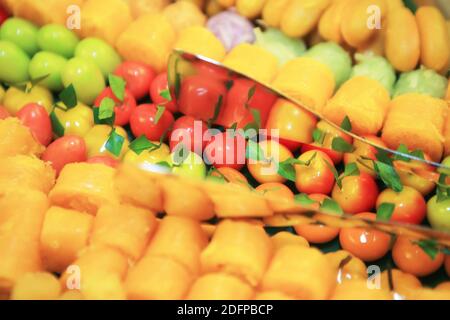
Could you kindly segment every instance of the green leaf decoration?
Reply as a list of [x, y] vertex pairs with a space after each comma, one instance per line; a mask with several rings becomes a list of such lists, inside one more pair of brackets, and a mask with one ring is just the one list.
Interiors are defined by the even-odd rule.
[[295, 202], [296, 202], [304, 206], [310, 206], [318, 202], [310, 198], [307, 194], [302, 193], [300, 194], [295, 195]]
[[159, 93], [160, 96], [169, 102], [173, 100], [172, 99], [171, 94], [169, 89], [166, 89], [164, 90]]
[[266, 157], [265, 159], [264, 151], [263, 151], [258, 143], [252, 140], [249, 140], [246, 147], [246, 158], [249, 159], [257, 161], [267, 161]]
[[376, 148], [377, 152], [376, 155], [376, 159], [380, 162], [386, 164], [390, 166], [393, 166], [393, 163], [391, 157], [390, 159], [390, 154], [386, 151], [382, 149], [378, 148]]
[[105, 120], [110, 118], [114, 115], [114, 111], [115, 103], [113, 99], [107, 97], [103, 99], [100, 104], [98, 114], [98, 118], [101, 120]]
[[59, 98], [69, 110], [73, 108], [78, 104], [76, 92], [74, 86], [71, 84], [63, 90], [59, 95]]
[[159, 121], [164, 113], [166, 109], [166, 107], [159, 105], [157, 107], [157, 111], [154, 119], [154, 123], [156, 126], [159, 122]]
[[341, 128], [346, 131], [351, 132], [352, 130], [352, 126], [349, 118], [347, 117], [349, 116], [345, 116], [341, 124]]
[[147, 150], [152, 151], [157, 149], [162, 145], [160, 144], [158, 145], [154, 143], [147, 139], [146, 135], [141, 135], [141, 136], [137, 138], [130, 143], [129, 148], [130, 149], [134, 152], [139, 155], [140, 154], [144, 151]]
[[354, 146], [351, 144], [350, 144], [341, 137], [335, 137], [332, 142], [332, 149], [335, 151], [339, 152], [348, 153], [354, 151]]
[[377, 210], [377, 215], [376, 220], [381, 221], [386, 221], [384, 222], [390, 221], [390, 220], [395, 209], [395, 204], [391, 203], [381, 203]]
[[249, 90], [247, 96], [247, 105], [253, 97], [256, 91], [256, 84], [252, 86]]
[[65, 129], [63, 125], [61, 123], [53, 109], [53, 111], [50, 114], [50, 118], [53, 131], [58, 137], [60, 137], [64, 136]]
[[112, 154], [117, 157], [119, 156], [122, 150], [123, 144], [125, 140], [125, 138], [118, 134], [117, 133], [115, 127], [111, 132], [108, 139], [105, 144], [105, 148]]
[[225, 82], [225, 86], [228, 92], [229, 91], [230, 91], [234, 84], [234, 81], [232, 80], [228, 80]]
[[432, 260], [434, 260], [439, 252], [440, 251], [436, 240], [432, 239], [423, 239], [425, 240], [420, 240], [413, 243], [417, 244]]
[[278, 171], [277, 173], [284, 178], [290, 181], [295, 182], [296, 180], [296, 173], [295, 168], [293, 165], [293, 164], [285, 162], [280, 162], [278, 165]]
[[320, 207], [320, 210], [325, 213], [333, 214], [338, 215], [343, 215], [344, 213], [342, 209], [337, 202], [332, 199], [326, 198], [325, 198]]
[[124, 100], [125, 93], [126, 81], [121, 77], [111, 74], [109, 74], [108, 78], [109, 84], [113, 93], [120, 101]]
[[443, 173], [441, 173], [438, 181], [436, 192], [437, 199], [435, 200], [438, 202], [442, 202], [447, 200], [450, 199], [450, 185], [446, 185], [447, 175]]
[[326, 137], [326, 133], [321, 130], [317, 128], [313, 130], [313, 138], [314, 142], [319, 143], [317, 144], [323, 145], [325, 137]]
[[220, 95], [217, 102], [216, 103], [214, 109], [214, 113], [212, 118], [208, 120], [207, 125], [208, 123], [208, 127], [211, 127], [216, 121], [220, 113], [222, 107], [223, 101], [223, 95]]
[[345, 167], [344, 171], [344, 175], [345, 177], [350, 176], [356, 176], [360, 175], [360, 171], [357, 165], [358, 164], [351, 162], [353, 163], [348, 163]]
[[326, 160], [324, 160], [327, 166], [333, 174], [334, 178], [336, 182], [336, 183], [341, 190], [342, 188], [342, 181], [343, 177], [340, 177], [339, 173], [336, 168], [335, 168], [333, 164], [330, 163]]
[[[399, 144], [401, 145], [397, 148], [397, 151], [403, 154], [410, 155], [409, 150], [407, 146], [403, 144]], [[403, 155], [394, 154], [394, 160], [398, 160], [406, 162], [410, 162], [411, 159], [409, 157], [401, 156]]]
[[100, 108], [98, 107], [93, 107], [92, 110], [95, 124], [103, 124], [111, 126], [115, 125], [114, 124], [115, 118], [115, 114], [113, 111], [113, 115], [109, 118], [105, 119], [101, 119], [99, 118], [100, 114]]
[[375, 170], [379, 176], [386, 186], [392, 189], [396, 192], [400, 192], [403, 190], [403, 186], [399, 176], [393, 166], [379, 161], [375, 161], [374, 166]]

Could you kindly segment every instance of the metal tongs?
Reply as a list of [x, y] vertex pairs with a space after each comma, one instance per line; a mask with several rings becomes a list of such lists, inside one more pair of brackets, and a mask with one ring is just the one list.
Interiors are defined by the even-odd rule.
[[[332, 213], [321, 212], [318, 208], [313, 208], [308, 205], [303, 205], [292, 200], [292, 203], [285, 203], [285, 208], [280, 212], [275, 212], [275, 216], [263, 218], [264, 225], [272, 227], [287, 227], [302, 224], [320, 224], [338, 228], [358, 227], [379, 230], [394, 235], [402, 235], [410, 237], [414, 239], [431, 241], [442, 248], [450, 249], [450, 233], [441, 231], [434, 230], [429, 227], [395, 222], [391, 221], [375, 221], [358, 218], [348, 214], [337, 215]], [[445, 169], [450, 171], [450, 168], [442, 165], [438, 163], [376, 145], [372, 142], [351, 132], [345, 130], [322, 116], [302, 102], [283, 93], [272, 87], [268, 84], [262, 83], [227, 67], [220, 63], [209, 58], [179, 50], [174, 50], [169, 58], [168, 73], [169, 88], [173, 99], [176, 99], [183, 85], [183, 78], [197, 74], [199, 65], [210, 66], [218, 70], [225, 70], [230, 76], [247, 79], [265, 87], [275, 93], [281, 98], [288, 100], [309, 112], [319, 119], [325, 121], [331, 126], [356, 140], [360, 141], [386, 153], [415, 161], [421, 162], [437, 168]], [[198, 184], [207, 183], [212, 183], [208, 182], [199, 181]], [[273, 199], [274, 202], [280, 199]]]

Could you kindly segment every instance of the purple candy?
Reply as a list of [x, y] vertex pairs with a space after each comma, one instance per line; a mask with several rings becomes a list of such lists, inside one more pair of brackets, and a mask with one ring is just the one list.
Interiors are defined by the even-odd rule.
[[229, 51], [236, 46], [242, 43], [253, 43], [256, 39], [253, 29], [253, 25], [248, 20], [237, 13], [235, 11], [229, 10], [220, 13], [210, 18], [207, 23], [207, 27], [223, 44], [227, 51]]

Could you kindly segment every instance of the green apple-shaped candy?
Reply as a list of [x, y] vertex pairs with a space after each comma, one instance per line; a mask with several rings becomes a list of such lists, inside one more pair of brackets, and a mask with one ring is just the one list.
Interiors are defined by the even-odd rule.
[[46, 51], [52, 52], [67, 58], [72, 58], [74, 55], [76, 46], [80, 42], [76, 34], [62, 25], [54, 24], [49, 24], [44, 26], [38, 31], [37, 38], [37, 42], [40, 49]]
[[413, 92], [428, 95], [440, 99], [444, 98], [446, 92], [447, 86], [447, 79], [439, 74], [433, 70], [422, 67], [422, 68], [413, 71], [402, 73], [397, 82], [394, 89], [394, 97]]
[[121, 62], [121, 58], [112, 46], [100, 39], [96, 38], [86, 38], [81, 41], [77, 46], [75, 52], [75, 56], [81, 58], [87, 59], [91, 59], [100, 69], [105, 78], [110, 74], [113, 73], [116, 68]]
[[187, 152], [186, 156], [184, 157], [175, 151], [169, 155], [167, 162], [173, 167], [172, 170], [173, 173], [181, 176], [196, 179], [204, 179], [206, 175], [206, 167], [201, 157], [195, 153], [186, 150], [183, 152]]
[[34, 56], [31, 61], [29, 67], [29, 74], [31, 79], [36, 79], [48, 75], [45, 79], [40, 82], [40, 85], [44, 86], [53, 91], [60, 91], [63, 89], [63, 85], [61, 77], [61, 74], [68, 60], [61, 56], [51, 52], [41, 51]]
[[432, 227], [437, 230], [446, 232], [450, 232], [450, 199], [446, 199], [441, 201], [440, 202], [435, 194], [428, 202], [427, 205], [427, 218]]
[[18, 46], [10, 41], [6, 41], [0, 40], [0, 81], [12, 84], [17, 83], [24, 82], [29, 79], [28, 74], [28, 69], [30, 60], [27, 54]]
[[354, 56], [357, 63], [353, 68], [351, 75], [351, 78], [358, 76], [365, 76], [378, 81], [392, 94], [394, 86], [396, 79], [396, 74], [394, 69], [390, 63], [383, 57], [379, 56], [375, 56], [367, 54], [360, 54], [358, 53]]
[[97, 96], [100, 94], [105, 87], [105, 80], [100, 70], [91, 60], [76, 57], [69, 60], [63, 70], [62, 77], [63, 85], [66, 87], [73, 83], [76, 92], [78, 100], [88, 105], [92, 105]]
[[0, 29], [0, 39], [10, 41], [14, 43], [26, 52], [29, 56], [33, 56], [39, 49], [37, 43], [37, 36], [38, 28], [30, 22], [26, 20], [18, 18], [10, 18], [3, 23]]
[[333, 73], [335, 78], [336, 86], [337, 88], [341, 86], [345, 81], [349, 79], [351, 73], [352, 67], [352, 61], [350, 55], [342, 47], [335, 43], [331, 42], [323, 42], [325, 43], [320, 43], [312, 47], [305, 55], [305, 57], [309, 57], [317, 60], [327, 65]]

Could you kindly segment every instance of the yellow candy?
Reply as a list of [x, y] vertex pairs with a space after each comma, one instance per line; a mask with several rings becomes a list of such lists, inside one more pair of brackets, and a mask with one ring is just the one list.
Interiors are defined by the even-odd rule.
[[107, 155], [116, 158], [121, 159], [125, 154], [127, 152], [129, 143], [127, 134], [125, 130], [121, 127], [115, 126], [116, 132], [120, 136], [124, 137], [124, 142], [119, 156], [113, 155], [105, 146], [111, 131], [111, 128], [107, 125], [94, 125], [84, 136], [88, 153], [88, 157]]
[[125, 0], [127, 1], [131, 11], [133, 18], [137, 18], [141, 16], [142, 15], [150, 13], [158, 13], [160, 12], [167, 6], [171, 3], [171, 0]]
[[225, 58], [223, 62], [226, 66], [234, 70], [250, 77], [263, 83], [269, 83], [275, 76], [278, 69], [278, 59], [268, 51], [260, 47], [253, 45], [244, 43], [237, 46], [232, 49]]
[[41, 271], [42, 267], [39, 249], [39, 238], [43, 219], [48, 206], [48, 201], [46, 195], [37, 191], [22, 189], [18, 189], [0, 198], [1, 217], [0, 222], [0, 295], [9, 292], [17, 280], [23, 275], [28, 272], [32, 272]]
[[23, 126], [17, 118], [10, 117], [0, 121], [0, 136], [2, 137], [0, 140], [0, 158], [8, 156], [13, 156], [21, 154], [26, 155], [40, 155], [46, 148], [35, 140], [31, 132], [27, 127]]
[[253, 19], [261, 15], [266, 0], [237, 0], [236, 3], [236, 8], [238, 12], [239, 13], [243, 16], [250, 19]]
[[225, 56], [226, 51], [222, 43], [216, 38], [212, 32], [207, 29], [203, 27], [198, 26], [194, 26], [185, 29], [181, 32], [177, 40], [174, 45], [174, 48], [181, 49], [191, 53], [199, 54], [217, 61], [222, 61]]
[[62, 273], [75, 259], [82, 249], [87, 246], [93, 222], [93, 217], [89, 214], [82, 212], [56, 207], [51, 207], [46, 213], [42, 228], [40, 240], [41, 257], [45, 268], [49, 271]]
[[56, 300], [60, 295], [61, 290], [61, 286], [57, 278], [53, 274], [44, 272], [38, 272], [34, 273], [28, 273], [23, 276], [18, 280], [13, 288], [11, 296], [11, 300]]
[[291, 0], [267, 0], [266, 4], [264, 6], [262, 14], [264, 22], [269, 26], [275, 27], [279, 27], [281, 20], [286, 8]]
[[320, 112], [326, 102], [333, 94], [335, 86], [334, 76], [331, 70], [324, 64], [314, 59], [310, 58], [301, 57], [292, 60], [284, 65], [272, 83], [274, 87], [283, 93], [296, 99], [313, 109]]
[[166, 7], [163, 11], [163, 13], [168, 19], [172, 24], [174, 28], [178, 33], [189, 27], [194, 26], [202, 26], [206, 23], [206, 18], [198, 6], [190, 2], [185, 1], [181, 1], [172, 4]]
[[323, 115], [328, 119], [334, 122], [335, 124], [340, 125], [346, 116], [350, 119], [352, 126], [352, 131], [357, 134], [372, 134], [376, 135], [382, 127], [384, 122], [390, 100], [389, 92], [385, 89], [383, 85], [377, 81], [363, 76], [355, 77], [344, 83], [332, 99], [329, 100], [323, 111]]
[[68, 8], [72, 6], [80, 8], [85, 0], [48, 0], [44, 1], [28, 0], [16, 0], [8, 1], [6, 2], [15, 2], [11, 4], [15, 15], [31, 21], [39, 25], [43, 25], [53, 23], [64, 24], [65, 26], [67, 21], [70, 17], [70, 13], [68, 13]]
[[97, 37], [104, 40], [113, 46], [119, 36], [125, 29], [131, 23], [132, 19], [129, 7], [121, 0], [86, 0], [81, 9], [81, 27], [78, 31], [81, 37]]
[[63, 207], [93, 214], [95, 215], [100, 206], [111, 203], [116, 204], [118, 200], [114, 187], [113, 179], [115, 174], [115, 169], [101, 164], [77, 163], [73, 163], [65, 166], [60, 173], [59, 177], [55, 186], [50, 193], [49, 197], [53, 204]]
[[151, 65], [158, 73], [166, 69], [168, 57], [171, 51], [172, 46], [176, 38], [175, 30], [167, 18], [161, 14], [147, 14], [140, 17], [129, 25], [119, 37], [116, 43], [117, 50], [125, 60], [141, 62]]
[[55, 183], [55, 172], [51, 165], [35, 157], [23, 155], [19, 155], [11, 157], [0, 158], [0, 195], [8, 190], [15, 189], [19, 186], [22, 188], [30, 189], [40, 191], [44, 193], [48, 193]]

